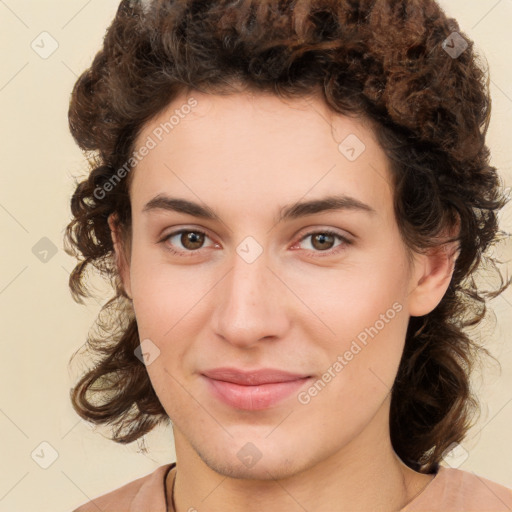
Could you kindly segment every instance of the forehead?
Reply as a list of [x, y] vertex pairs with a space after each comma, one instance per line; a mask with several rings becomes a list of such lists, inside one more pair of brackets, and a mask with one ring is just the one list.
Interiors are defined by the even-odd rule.
[[319, 97], [282, 98], [269, 94], [238, 93], [227, 95], [212, 95], [193, 91], [175, 98], [167, 107], [144, 126], [136, 140], [135, 147], [152, 146], [134, 170], [131, 194], [134, 209], [142, 209], [143, 204], [159, 193], [179, 190], [181, 194], [206, 200], [214, 194], [219, 194], [219, 200], [233, 200], [239, 193], [247, 200], [260, 199], [260, 205], [294, 201], [306, 195], [317, 196], [338, 192], [355, 196], [378, 209], [388, 208], [391, 196], [388, 161], [368, 123], [361, 119], [333, 113]]

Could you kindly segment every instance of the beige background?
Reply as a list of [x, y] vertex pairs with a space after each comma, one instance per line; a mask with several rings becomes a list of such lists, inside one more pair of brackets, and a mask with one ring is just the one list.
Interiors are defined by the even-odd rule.
[[[80, 369], [79, 361], [68, 367], [69, 358], [82, 345], [100, 307], [110, 296], [106, 287], [98, 282], [98, 298], [83, 306], [74, 303], [68, 291], [67, 280], [75, 262], [62, 251], [63, 231], [70, 217], [69, 200], [73, 190], [73, 179], [88, 171], [85, 160], [68, 133], [67, 112], [70, 91], [77, 77], [90, 63], [117, 8], [117, 0], [0, 0], [0, 32], [2, 36], [2, 64], [0, 68], [1, 154], [0, 221], [3, 245], [0, 275], [0, 303], [2, 334], [0, 425], [2, 451], [0, 475], [0, 511], [69, 511], [80, 503], [152, 471], [157, 467], [174, 459], [171, 429], [160, 429], [145, 437], [150, 454], [141, 454], [136, 443], [126, 446], [117, 445], [91, 429], [75, 415], [67, 394]], [[451, 464], [512, 487], [512, 440], [510, 429], [512, 422], [512, 289], [492, 303], [496, 314], [496, 327], [490, 322], [484, 334], [492, 338], [489, 346], [502, 363], [502, 374], [489, 366], [484, 379], [474, 379], [484, 401], [482, 419]], [[487, 58], [491, 69], [493, 104], [493, 115], [488, 142], [493, 152], [493, 162], [500, 170], [507, 186], [512, 185], [512, 80], [510, 23], [512, 19], [512, 0], [446, 0], [441, 3]], [[512, 211], [510, 205], [502, 216], [502, 228], [512, 232]], [[31, 46], [33, 40], [38, 52], [50, 51], [53, 39], [59, 46], [52, 55], [41, 57]], [[46, 263], [40, 260], [44, 255], [41, 251], [55, 245], [56, 254], [48, 253]], [[58, 457], [46, 470], [39, 465], [52, 462], [52, 453]], [[512, 253], [510, 243], [505, 250], [509, 259]]]

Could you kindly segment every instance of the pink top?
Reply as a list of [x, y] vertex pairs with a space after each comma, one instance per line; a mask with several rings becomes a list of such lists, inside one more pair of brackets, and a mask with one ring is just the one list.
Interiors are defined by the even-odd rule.
[[[512, 490], [506, 487], [468, 471], [440, 466], [439, 470], [436, 475], [420, 494], [399, 512], [512, 512]], [[165, 491], [165, 480], [167, 473], [175, 467], [175, 463], [161, 466], [151, 473], [108, 493], [94, 499], [77, 508], [73, 512], [147, 512], [175, 512], [171, 507], [167, 510]], [[173, 479], [175, 471], [171, 471]]]

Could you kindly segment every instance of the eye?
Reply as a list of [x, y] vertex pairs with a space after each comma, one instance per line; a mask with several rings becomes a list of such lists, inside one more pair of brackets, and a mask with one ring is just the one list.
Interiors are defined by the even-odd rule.
[[[186, 256], [191, 256], [200, 249], [204, 248], [205, 239], [209, 238], [207, 234], [200, 230], [194, 229], [183, 229], [167, 234], [160, 242], [165, 243], [165, 246], [171, 253]], [[181, 244], [182, 249], [175, 249], [176, 244]], [[176, 239], [174, 243], [172, 239]]]
[[[165, 244], [165, 248], [174, 254], [182, 256], [194, 256], [199, 250], [209, 246], [204, 245], [206, 239], [211, 238], [204, 232], [197, 229], [180, 229], [166, 235], [160, 242]], [[343, 251], [347, 246], [352, 244], [351, 240], [336, 232], [331, 230], [320, 230], [310, 232], [304, 235], [299, 242], [292, 247], [293, 250], [301, 243], [310, 238], [311, 240], [310, 247], [314, 257], [329, 256]], [[212, 243], [209, 247], [218, 247], [218, 244]], [[341, 242], [337, 245], [334, 245], [337, 238]], [[178, 245], [178, 249], [174, 248]]]
[[[330, 230], [322, 230], [320, 231], [316, 231], [310, 232], [303, 236], [300, 241], [299, 244], [309, 238], [311, 239], [310, 246], [315, 254], [312, 256], [327, 256], [339, 253], [352, 243], [349, 239], [334, 231]], [[336, 239], [340, 240], [342, 242], [333, 248]], [[294, 247], [298, 245], [297, 243]], [[325, 253], [327, 254], [320, 254]]]

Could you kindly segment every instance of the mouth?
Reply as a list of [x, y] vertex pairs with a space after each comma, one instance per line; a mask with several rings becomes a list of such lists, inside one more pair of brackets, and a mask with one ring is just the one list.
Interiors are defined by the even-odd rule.
[[205, 380], [210, 393], [217, 399], [233, 408], [245, 410], [262, 410], [274, 406], [301, 388], [305, 383], [311, 379], [310, 375], [297, 374], [273, 369], [261, 369], [253, 371], [244, 371], [232, 368], [219, 368], [203, 372], [200, 376]]

